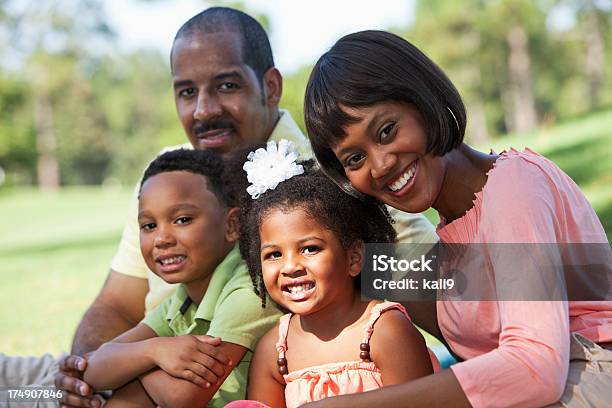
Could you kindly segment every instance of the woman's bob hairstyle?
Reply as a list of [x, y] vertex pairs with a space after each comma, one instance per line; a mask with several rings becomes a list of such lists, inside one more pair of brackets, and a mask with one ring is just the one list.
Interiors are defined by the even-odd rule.
[[422, 115], [427, 137], [427, 152], [441, 156], [462, 144], [466, 122], [465, 107], [456, 88], [440, 68], [412, 44], [398, 36], [388, 32], [369, 30], [346, 35], [335, 43], [330, 50], [321, 56], [314, 67], [306, 88], [304, 107], [306, 127], [313, 151], [324, 172], [348, 193], [362, 199], [368, 198], [352, 187], [347, 178], [343, 167], [334, 154], [332, 147], [346, 136], [345, 128], [350, 124], [358, 122], [358, 118], [348, 115], [342, 107], [361, 108], [387, 101], [403, 102], [414, 106]]

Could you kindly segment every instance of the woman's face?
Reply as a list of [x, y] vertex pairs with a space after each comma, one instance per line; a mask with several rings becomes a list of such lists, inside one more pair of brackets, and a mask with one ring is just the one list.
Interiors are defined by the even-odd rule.
[[440, 191], [444, 177], [444, 164], [442, 157], [426, 154], [427, 138], [420, 113], [409, 104], [388, 101], [361, 108], [343, 108], [346, 113], [360, 120], [356, 123], [351, 124], [345, 128], [347, 136], [336, 145], [331, 147], [343, 167], [349, 180], [356, 189], [363, 193], [374, 197], [391, 206], [406, 212], [416, 213], [424, 211], [433, 205]]

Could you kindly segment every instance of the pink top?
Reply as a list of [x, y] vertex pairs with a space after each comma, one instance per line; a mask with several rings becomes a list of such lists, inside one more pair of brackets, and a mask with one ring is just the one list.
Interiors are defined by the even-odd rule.
[[[468, 399], [474, 407], [542, 406], [557, 401], [562, 394], [568, 373], [570, 332], [578, 332], [596, 342], [612, 341], [612, 302], [510, 301], [438, 301], [437, 312], [440, 329], [454, 352], [466, 360], [451, 367]], [[488, 174], [486, 185], [475, 197], [473, 207], [462, 217], [448, 224], [443, 220], [437, 229], [442, 242], [449, 243], [608, 243], [606, 235], [594, 211], [575, 183], [552, 162], [528, 149], [521, 153], [514, 149], [502, 154]]]
[[[285, 403], [288, 408], [297, 407], [308, 402], [317, 401], [329, 397], [373, 390], [383, 387], [381, 372], [373, 362], [361, 360], [356, 361], [333, 363], [310, 367], [291, 372], [283, 377], [286, 383], [285, 392]], [[384, 302], [373, 306], [370, 318], [364, 329], [362, 343], [368, 343], [373, 332], [375, 323], [383, 312], [392, 309], [398, 309], [410, 320], [405, 308], [397, 302]], [[279, 333], [279, 339], [276, 345], [280, 358], [284, 358], [287, 348], [286, 339], [292, 314], [286, 314], [280, 318]], [[439, 370], [439, 364], [435, 356], [429, 352], [435, 372]], [[359, 350], [359, 345], [354, 346]]]

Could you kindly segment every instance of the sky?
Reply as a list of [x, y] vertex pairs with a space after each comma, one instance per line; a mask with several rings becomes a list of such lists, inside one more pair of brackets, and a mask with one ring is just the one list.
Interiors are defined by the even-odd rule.
[[[243, 3], [250, 9], [262, 12], [269, 16], [271, 28], [271, 43], [277, 67], [284, 73], [292, 72], [304, 64], [312, 63], [343, 35], [363, 29], [383, 29], [395, 26], [406, 26], [413, 21], [414, 0], [309, 0], [305, 1], [285, 0], [244, 0]], [[177, 30], [185, 21], [205, 8], [214, 5], [214, 1], [192, 0], [159, 0], [151, 2], [143, 2], [136, 0], [107, 0], [106, 5], [108, 14], [118, 33], [123, 46], [127, 50], [143, 46], [155, 47], [168, 56], [173, 38]]]

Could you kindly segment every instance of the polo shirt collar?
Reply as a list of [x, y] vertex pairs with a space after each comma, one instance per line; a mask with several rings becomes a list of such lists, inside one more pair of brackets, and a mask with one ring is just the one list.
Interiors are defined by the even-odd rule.
[[[215, 307], [219, 297], [224, 287], [234, 274], [239, 265], [242, 261], [239, 251], [237, 243], [224, 259], [215, 269], [208, 287], [196, 312], [194, 318], [210, 321], [213, 319]], [[191, 305], [185, 287], [181, 283], [178, 287], [172, 300], [165, 319], [171, 322], [180, 316], [184, 315]]]

